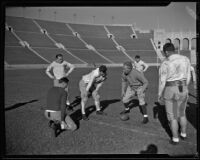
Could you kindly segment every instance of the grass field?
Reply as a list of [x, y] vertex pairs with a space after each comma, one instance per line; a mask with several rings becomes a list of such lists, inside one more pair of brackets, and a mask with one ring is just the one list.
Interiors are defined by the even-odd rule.
[[[180, 145], [174, 146], [169, 144], [169, 128], [167, 128], [166, 117], [163, 106], [158, 106], [154, 103], [157, 102], [158, 78], [158, 72], [156, 67], [150, 67], [145, 74], [150, 83], [146, 95], [146, 101], [148, 104], [148, 112], [150, 123], [143, 125], [141, 122], [143, 117], [137, 106], [131, 108], [130, 121], [121, 121], [118, 114], [123, 110], [123, 106], [120, 100], [121, 88], [121, 68], [109, 68], [108, 73], [108, 78], [105, 84], [100, 90], [101, 100], [101, 104], [108, 116], [100, 116], [95, 114], [95, 109], [93, 103], [93, 99], [90, 99], [87, 106], [87, 112], [90, 113], [89, 117], [89, 121], [80, 120], [80, 104], [77, 105], [71, 115], [72, 119], [77, 123], [78, 129], [73, 132], [68, 131], [62, 132], [57, 138], [53, 138], [52, 131], [48, 126], [48, 122], [43, 115], [43, 108], [46, 103], [46, 95], [47, 91], [54, 83], [45, 74], [44, 69], [10, 70], [5, 70], [5, 124], [6, 146], [6, 155], [59, 155], [94, 154], [134, 154], [138, 154], [150, 144], [156, 145], [159, 154], [166, 154], [175, 156], [194, 155], [197, 151], [197, 113], [196, 94], [191, 85], [189, 86], [190, 90], [190, 95], [186, 112], [188, 120], [188, 126], [187, 130], [188, 138], [186, 141], [180, 141]], [[69, 76], [70, 82], [70, 86], [69, 90], [71, 102], [75, 101], [77, 96], [79, 96], [78, 82], [83, 74], [87, 73], [92, 69], [77, 69]]]

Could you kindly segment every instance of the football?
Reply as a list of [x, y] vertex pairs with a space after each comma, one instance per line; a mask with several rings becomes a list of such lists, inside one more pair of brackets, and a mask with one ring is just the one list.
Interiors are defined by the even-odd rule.
[[122, 121], [126, 121], [129, 120], [129, 115], [127, 114], [122, 114], [121, 113], [120, 118]]

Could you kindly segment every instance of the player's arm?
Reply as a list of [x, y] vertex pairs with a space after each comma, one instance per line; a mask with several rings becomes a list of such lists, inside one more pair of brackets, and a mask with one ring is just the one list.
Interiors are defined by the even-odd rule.
[[74, 70], [75, 66], [73, 64], [67, 63], [67, 65], [70, 69], [69, 70], [66, 74], [66, 76], [70, 76], [68, 75]]
[[54, 79], [55, 78], [50, 72], [53, 67], [51, 63], [47, 68], [45, 72], [51, 79]]
[[91, 87], [93, 83], [95, 78], [97, 77], [93, 76], [92, 76], [86, 88], [86, 91], [89, 92], [89, 90]]
[[194, 88], [196, 88], [196, 74], [193, 66], [191, 66], [190, 70], [191, 68], [191, 72], [193, 81]]
[[123, 98], [126, 92], [128, 85], [127, 80], [122, 74], [122, 93], [121, 94], [122, 98]]
[[159, 84], [158, 99], [160, 99], [162, 97], [163, 91], [164, 90], [167, 78], [168, 72], [166, 64], [162, 63], [159, 70]]
[[105, 82], [100, 82], [102, 83], [98, 83], [95, 90], [97, 92], [103, 84]]
[[144, 72], [148, 69], [149, 65], [143, 62], [143, 66], [144, 66], [143, 72]]

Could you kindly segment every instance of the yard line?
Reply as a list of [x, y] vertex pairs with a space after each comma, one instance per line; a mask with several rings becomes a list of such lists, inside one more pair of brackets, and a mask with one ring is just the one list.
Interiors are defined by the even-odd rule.
[[[124, 127], [117, 126], [112, 124], [100, 121], [96, 121], [93, 119], [92, 119], [89, 121], [87, 122], [92, 122], [96, 124], [110, 126], [108, 127], [118, 128], [122, 130], [126, 130], [137, 133], [142, 134], [144, 134], [152, 136], [159, 137], [163, 139], [168, 139], [166, 140], [170, 139], [165, 137], [158, 135], [160, 134], [156, 134], [148, 132], [142, 131], [135, 129], [128, 128]], [[197, 146], [198, 145], [191, 142], [181, 141], [184, 143], [186, 143], [193, 146]]]

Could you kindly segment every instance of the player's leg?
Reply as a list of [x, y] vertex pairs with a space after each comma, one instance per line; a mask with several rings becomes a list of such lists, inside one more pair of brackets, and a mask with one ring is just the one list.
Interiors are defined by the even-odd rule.
[[135, 95], [135, 91], [133, 90], [128, 86], [125, 94], [122, 100], [123, 103], [125, 108], [123, 109], [125, 110], [120, 113], [121, 114], [129, 113], [130, 111], [130, 110], [129, 106], [130, 102], [134, 96]]
[[143, 90], [140, 90], [143, 88], [141, 87], [137, 89], [137, 95], [139, 102], [139, 106], [141, 109], [143, 115], [143, 119], [142, 123], [146, 124], [147, 122], [148, 124], [149, 118], [148, 120], [147, 108], [147, 104], [145, 102], [145, 93], [141, 91]]
[[179, 142], [178, 131], [178, 108], [177, 101], [178, 100], [174, 99], [175, 95], [177, 92], [177, 87], [175, 86], [169, 86], [171, 87], [166, 87], [164, 93], [165, 107], [167, 115], [168, 120], [169, 120], [172, 133], [172, 139], [171, 143], [173, 144], [177, 144]]
[[86, 89], [86, 85], [82, 79], [79, 83], [79, 87], [81, 94], [81, 107], [82, 119], [84, 120], [88, 120], [88, 118], [85, 112], [85, 108], [88, 98], [87, 92]]
[[65, 123], [66, 123], [64, 127], [66, 129], [72, 130], [73, 131], [77, 129], [77, 126], [68, 114], [65, 118]]
[[102, 110], [101, 112], [100, 101], [100, 96], [97, 91], [93, 91], [92, 94], [94, 101], [96, 109], [96, 114], [99, 115], [106, 115], [106, 112], [105, 114]]
[[65, 90], [67, 94], [67, 96], [66, 105], [70, 106], [68, 105], [70, 105], [69, 96], [69, 88], [68, 84], [70, 83], [68, 83], [65, 89]]
[[186, 133], [187, 123], [187, 119], [185, 113], [186, 108], [188, 99], [188, 90], [186, 86], [184, 86], [183, 89], [183, 93], [182, 93], [180, 101], [178, 101], [178, 107], [179, 117], [180, 117], [179, 119], [181, 128], [181, 132], [180, 135], [181, 139], [186, 139], [187, 135]]

